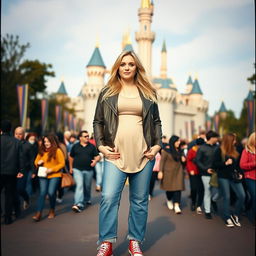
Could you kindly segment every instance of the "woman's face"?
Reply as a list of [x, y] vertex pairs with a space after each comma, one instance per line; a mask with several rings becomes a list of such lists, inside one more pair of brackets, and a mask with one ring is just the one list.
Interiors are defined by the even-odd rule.
[[124, 56], [122, 60], [118, 71], [121, 78], [122, 79], [127, 81], [132, 80], [133, 80], [136, 73], [136, 65], [134, 60], [132, 56], [130, 55], [126, 55], [128, 56]]
[[34, 136], [30, 136], [28, 140], [28, 141], [30, 144], [34, 144], [36, 141], [36, 137]]
[[46, 149], [49, 149], [51, 146], [51, 142], [47, 139], [49, 138], [44, 138], [44, 145]]
[[175, 148], [179, 148], [180, 142], [180, 140], [177, 140], [174, 144]]

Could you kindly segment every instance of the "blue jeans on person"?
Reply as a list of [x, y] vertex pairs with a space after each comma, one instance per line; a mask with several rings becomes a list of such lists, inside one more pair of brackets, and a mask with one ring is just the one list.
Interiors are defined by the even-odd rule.
[[33, 192], [32, 179], [32, 175], [33, 171], [32, 170], [28, 172], [28, 174], [26, 184], [26, 191], [29, 196], [32, 196]]
[[73, 176], [76, 184], [74, 198], [74, 204], [82, 208], [84, 208], [86, 202], [89, 202], [91, 199], [91, 188], [93, 176], [93, 170], [81, 170], [74, 168], [73, 169]]
[[125, 173], [120, 170], [112, 163], [108, 161], [105, 161], [104, 168], [102, 190], [102, 196], [99, 213], [99, 239], [98, 243], [105, 241], [116, 242], [117, 237], [118, 215], [119, 206], [122, 192], [127, 178], [129, 178], [129, 194], [130, 208], [128, 222], [128, 238], [129, 240], [133, 239], [142, 242], [145, 234], [148, 212], [148, 208], [149, 186], [153, 168], [155, 160], [148, 161], [148, 162], [142, 170], [136, 173]]
[[222, 178], [218, 178], [218, 182], [220, 191], [223, 198], [223, 214], [224, 220], [225, 220], [229, 219], [231, 214], [230, 209], [230, 189], [231, 187], [236, 196], [236, 200], [234, 212], [233, 214], [239, 217], [243, 209], [245, 197], [245, 193], [241, 182], [237, 183], [232, 180]]
[[201, 176], [201, 178], [203, 183], [204, 189], [204, 199], [203, 197], [204, 207], [205, 213], [211, 213], [211, 200], [212, 200], [216, 202], [218, 198], [218, 188], [211, 187], [209, 183], [210, 181], [211, 176]]
[[48, 193], [50, 206], [51, 209], [55, 209], [56, 199], [56, 192], [58, 187], [61, 180], [61, 178], [59, 177], [51, 178], [49, 179], [40, 177], [39, 180], [40, 192], [38, 200], [37, 209], [37, 211], [42, 211], [44, 207], [45, 202], [45, 198]]
[[96, 176], [96, 186], [102, 186], [102, 179], [103, 173], [104, 161], [100, 161], [98, 162], [97, 162], [95, 166]]
[[248, 191], [251, 198], [252, 206], [253, 217], [255, 221], [256, 213], [256, 180], [246, 178], [245, 181], [247, 188]]

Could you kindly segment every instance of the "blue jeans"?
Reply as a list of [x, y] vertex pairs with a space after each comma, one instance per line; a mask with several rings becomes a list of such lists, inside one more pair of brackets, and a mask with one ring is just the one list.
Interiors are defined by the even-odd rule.
[[93, 176], [93, 170], [89, 171], [89, 170], [81, 170], [74, 168], [73, 169], [73, 176], [76, 184], [74, 198], [74, 204], [79, 206], [82, 208], [84, 208], [85, 203], [91, 200], [91, 188]]
[[129, 178], [129, 194], [130, 208], [128, 220], [128, 239], [133, 239], [141, 242], [144, 238], [146, 227], [148, 212], [148, 206], [149, 186], [153, 168], [155, 160], [149, 161], [148, 162], [141, 172], [133, 173], [126, 173], [121, 171], [113, 164], [111, 162], [105, 161], [104, 165], [102, 199], [101, 199], [99, 215], [99, 243], [103, 241], [116, 242], [117, 237], [118, 213], [121, 196], [127, 177]]
[[246, 178], [245, 180], [248, 192], [249, 192], [251, 199], [252, 205], [252, 209], [254, 218], [255, 220], [256, 214], [256, 180], [254, 180]]
[[51, 209], [55, 209], [56, 199], [56, 192], [58, 187], [61, 180], [60, 176], [55, 178], [48, 179], [46, 178], [39, 178], [40, 193], [39, 196], [37, 206], [37, 211], [42, 211], [44, 207], [45, 202], [45, 198], [48, 193], [49, 198], [50, 206]]
[[223, 197], [223, 214], [224, 220], [225, 220], [229, 219], [231, 214], [230, 211], [230, 187], [231, 187], [235, 194], [237, 199], [236, 200], [235, 206], [234, 215], [238, 216], [242, 213], [245, 197], [245, 193], [243, 188], [242, 183], [236, 183], [233, 181], [228, 179], [220, 178], [218, 180], [220, 191]]
[[101, 161], [97, 162], [97, 163], [95, 167], [96, 175], [96, 185], [98, 186], [102, 186], [102, 179], [103, 173], [104, 161]]
[[204, 207], [205, 213], [210, 213], [211, 211], [211, 200], [216, 201], [218, 197], [218, 188], [211, 187], [209, 183], [210, 181], [211, 176], [201, 176], [202, 182], [203, 182], [204, 190], [204, 197], [203, 199], [204, 203]]

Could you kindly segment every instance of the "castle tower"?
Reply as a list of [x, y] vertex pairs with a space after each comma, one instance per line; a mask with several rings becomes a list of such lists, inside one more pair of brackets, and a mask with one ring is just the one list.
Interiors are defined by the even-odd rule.
[[227, 110], [225, 105], [223, 101], [222, 101], [219, 111], [219, 112], [221, 119], [224, 119], [222, 120], [226, 119], [227, 115]]
[[103, 61], [98, 45], [97, 44], [87, 66], [87, 72], [88, 82], [83, 88], [82, 94], [84, 101], [84, 124], [83, 129], [87, 129], [89, 133], [92, 133], [93, 129], [93, 120], [97, 101], [100, 90], [103, 88], [104, 84], [104, 77], [106, 69], [106, 67]]
[[124, 32], [122, 43], [122, 50], [125, 51], [134, 51], [133, 48], [131, 40], [130, 33], [128, 30], [125, 34]]
[[188, 80], [186, 84], [186, 89], [185, 93], [188, 94], [190, 94], [192, 90], [193, 86], [193, 82], [191, 76], [190, 74]]
[[160, 73], [160, 77], [165, 79], [166, 77], [167, 79], [167, 53], [165, 41], [163, 43], [161, 54], [161, 64]]
[[153, 4], [149, 1], [151, 0], [142, 0], [141, 2], [141, 6], [139, 9], [138, 13], [140, 25], [140, 28], [138, 32], [136, 32], [135, 36], [136, 40], [138, 43], [138, 55], [148, 75], [151, 76], [152, 60], [152, 44], [154, 41], [155, 37], [155, 33], [151, 31], [151, 25], [153, 13]]
[[61, 81], [60, 87], [59, 88], [56, 94], [56, 98], [58, 102], [59, 102], [67, 98], [68, 98], [67, 92], [65, 86], [64, 81]]

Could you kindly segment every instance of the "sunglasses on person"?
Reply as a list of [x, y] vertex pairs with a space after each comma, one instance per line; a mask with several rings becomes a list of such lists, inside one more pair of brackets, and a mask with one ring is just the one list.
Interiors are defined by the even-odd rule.
[[89, 138], [89, 135], [84, 135], [86, 136], [81, 136], [84, 138]]

